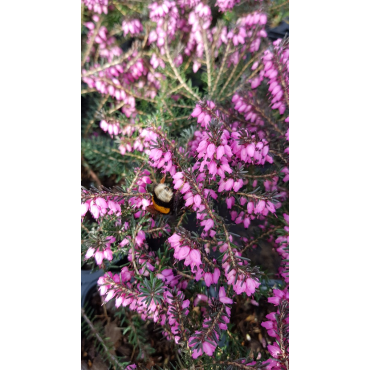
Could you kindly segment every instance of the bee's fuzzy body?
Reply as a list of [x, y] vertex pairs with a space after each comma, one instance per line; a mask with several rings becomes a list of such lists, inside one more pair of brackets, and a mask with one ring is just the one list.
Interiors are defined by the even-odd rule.
[[155, 186], [152, 194], [152, 198], [153, 208], [158, 212], [162, 214], [166, 214], [177, 215], [182, 207], [184, 202], [180, 194], [177, 192], [174, 193], [168, 185], [163, 183], [161, 183]]

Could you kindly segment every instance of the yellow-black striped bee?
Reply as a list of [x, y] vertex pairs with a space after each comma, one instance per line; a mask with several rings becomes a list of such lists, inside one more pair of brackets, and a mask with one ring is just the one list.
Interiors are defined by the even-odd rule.
[[155, 184], [153, 188], [152, 195], [152, 205], [147, 207], [147, 210], [154, 215], [159, 214], [169, 215], [173, 215], [177, 216], [184, 204], [184, 201], [180, 193], [172, 190], [172, 189], [169, 185], [165, 183], [165, 177], [163, 177], [159, 184]]

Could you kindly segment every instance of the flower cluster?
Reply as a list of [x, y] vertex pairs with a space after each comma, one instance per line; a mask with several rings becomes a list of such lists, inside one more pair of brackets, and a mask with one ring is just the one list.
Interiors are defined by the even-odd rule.
[[219, 7], [220, 11], [224, 12], [233, 8], [236, 4], [240, 3], [240, 0], [217, 0], [216, 3], [217, 6]]
[[96, 219], [107, 214], [110, 215], [115, 213], [118, 217], [121, 213], [121, 205], [124, 201], [116, 201], [116, 199], [105, 199], [101, 197], [95, 197], [97, 198], [90, 199], [85, 202], [81, 204], [81, 217], [84, 217], [89, 210], [92, 216]]
[[127, 34], [131, 34], [133, 36], [139, 34], [143, 29], [141, 22], [137, 19], [126, 21], [128, 20], [123, 20], [122, 27], [124, 35], [125, 37]]
[[195, 266], [199, 267], [202, 262], [201, 257], [199, 250], [189, 247], [186, 243], [179, 235], [175, 233], [167, 240], [171, 245], [171, 247], [175, 249], [174, 258], [180, 261], [185, 259], [184, 264], [186, 266], [191, 266], [192, 272], [195, 272]]
[[266, 50], [262, 59], [264, 66], [263, 73], [264, 71], [264, 77], [268, 79], [269, 89], [272, 99], [271, 98], [272, 109], [278, 109], [280, 114], [284, 114], [288, 104], [289, 104], [289, 89], [288, 91], [289, 83], [289, 48], [280, 38], [274, 42], [274, 50]]
[[112, 138], [114, 134], [116, 136], [122, 131], [118, 122], [113, 122], [105, 120], [103, 120], [100, 122], [100, 126], [101, 128], [104, 132], [108, 132], [111, 136]]
[[189, 344], [193, 349], [192, 357], [195, 359], [204, 353], [210, 356], [212, 356], [217, 346], [217, 342], [220, 340], [221, 330], [227, 330], [227, 325], [230, 321], [231, 309], [228, 305], [233, 303], [232, 299], [228, 298], [224, 286], [219, 289], [218, 299], [209, 299], [208, 302], [209, 307], [208, 312], [205, 310], [205, 318], [203, 323], [202, 330], [197, 330], [189, 339]]
[[91, 10], [99, 14], [105, 13], [106, 15], [108, 12], [108, 0], [82, 0], [81, 2], [85, 4], [89, 10]]
[[[87, 30], [81, 77], [85, 92], [102, 96], [101, 104], [93, 116], [102, 128], [93, 134], [101, 135], [111, 143], [103, 155], [113, 150], [125, 157], [115, 180], [121, 186], [82, 189], [81, 214], [84, 232], [82, 260], [87, 264], [93, 264], [105, 272], [98, 282], [100, 293], [106, 303], [114, 299], [116, 308], [126, 307], [136, 312], [141, 319], [153, 321], [160, 326], [163, 336], [182, 349], [181, 359], [187, 369], [208, 357], [225, 360], [230, 358], [228, 351], [218, 351], [227, 330], [239, 330], [229, 324], [233, 322], [232, 307], [246, 296], [257, 306], [267, 278], [246, 251], [248, 247], [256, 248], [260, 239], [268, 242], [279, 254], [282, 261], [278, 270], [279, 288], [268, 290], [268, 302], [275, 306], [275, 311], [267, 315], [263, 324], [265, 355], [272, 355], [269, 360], [239, 358], [231, 363], [276, 370], [288, 368], [289, 358], [289, 248], [288, 188], [289, 184], [289, 46], [286, 40], [269, 43], [266, 32], [267, 14], [263, 12], [259, 1], [242, 3], [238, 0], [216, 0], [216, 11], [231, 11], [238, 3], [244, 11], [230, 22], [227, 17], [221, 22], [213, 19], [215, 7], [197, 0], [164, 0], [138, 4], [135, 13], [123, 18], [115, 3], [109, 6], [107, 1], [82, 0], [90, 11], [91, 20], [85, 23]], [[166, 178], [165, 185], [172, 188], [173, 196], [169, 202], [156, 197], [155, 185]], [[196, 87], [187, 80], [195, 73], [196, 77], [202, 74]], [[133, 41], [128, 50], [124, 52], [122, 44]], [[114, 12], [114, 17], [104, 17], [108, 10]], [[168, 214], [159, 210], [170, 207]], [[114, 265], [116, 273], [108, 270]], [[152, 241], [159, 241], [155, 248]]]

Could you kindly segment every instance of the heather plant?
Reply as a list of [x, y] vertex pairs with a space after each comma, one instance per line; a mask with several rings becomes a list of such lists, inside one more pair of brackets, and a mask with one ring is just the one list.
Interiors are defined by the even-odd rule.
[[[131, 324], [131, 340], [140, 348], [139, 355], [129, 364], [109, 355], [107, 359], [114, 368], [138, 369], [152, 350], [140, 333], [140, 320], [153, 321], [165, 340], [174, 342], [176, 359], [170, 366], [177, 369], [289, 369], [289, 188], [289, 43], [286, 38], [271, 42], [266, 35], [269, 19], [287, 11], [287, 2], [239, 0], [209, 2], [197, 0], [132, 1], [82, 0], [82, 87], [83, 101], [81, 158], [84, 172], [91, 180], [81, 190], [82, 264], [92, 269], [102, 269], [105, 274], [98, 279], [99, 292], [105, 302], [113, 301], [123, 325], [135, 315], [136, 324]], [[243, 300], [256, 305], [266, 296], [272, 311], [259, 324], [268, 335], [260, 340], [265, 351], [253, 351], [244, 346], [231, 322], [234, 304]], [[248, 251], [256, 248], [264, 240], [280, 255], [280, 267], [276, 273], [280, 284], [271, 284], [271, 277], [248, 256]], [[162, 181], [170, 188], [182, 205], [166, 214], [153, 211], [153, 188]], [[156, 248], [149, 246], [153, 240], [158, 242]]]

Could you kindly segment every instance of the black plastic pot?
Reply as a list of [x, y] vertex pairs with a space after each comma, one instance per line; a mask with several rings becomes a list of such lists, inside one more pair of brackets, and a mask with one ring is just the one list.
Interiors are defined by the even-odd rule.
[[87, 270], [81, 270], [81, 307], [84, 307], [85, 303], [89, 300], [88, 299], [92, 294], [97, 287], [97, 282], [100, 276], [104, 275], [104, 271], [103, 270], [99, 270], [95, 272], [91, 273], [91, 271]]

